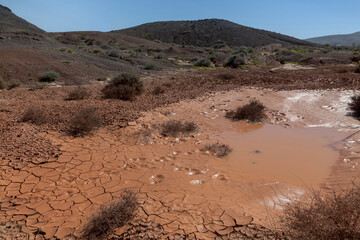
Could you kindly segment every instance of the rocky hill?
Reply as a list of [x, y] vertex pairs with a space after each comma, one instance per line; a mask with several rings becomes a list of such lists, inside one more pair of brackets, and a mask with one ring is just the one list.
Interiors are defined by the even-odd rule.
[[314, 45], [306, 41], [301, 40], [288, 36], [272, 32], [248, 27], [237, 24], [226, 20], [216, 19], [205, 19], [207, 20], [189, 21], [172, 21], [149, 23], [126, 29], [115, 31], [121, 33], [137, 37], [141, 37], [153, 40], [159, 40], [163, 42], [170, 43], [199, 46], [203, 47], [218, 46], [225, 44], [232, 46], [245, 46], [256, 47], [276, 43], [287, 45]]
[[45, 32], [41, 29], [21, 18], [17, 16], [8, 8], [4, 6], [0, 5], [0, 33], [8, 32], [13, 33], [43, 33]]
[[330, 35], [326, 36], [318, 37], [307, 39], [307, 41], [320, 44], [329, 44], [339, 46], [343, 46], [360, 45], [360, 32], [355, 32], [357, 33], [350, 34], [346, 34]]

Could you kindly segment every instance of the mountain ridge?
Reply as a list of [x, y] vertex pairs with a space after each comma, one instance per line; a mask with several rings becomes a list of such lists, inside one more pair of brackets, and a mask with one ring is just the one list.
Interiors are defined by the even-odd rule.
[[360, 31], [357, 32], [349, 34], [339, 34], [329, 35], [317, 37], [306, 39], [308, 41], [319, 44], [328, 44], [340, 46], [350, 46], [354, 44], [356, 45], [360, 45]]

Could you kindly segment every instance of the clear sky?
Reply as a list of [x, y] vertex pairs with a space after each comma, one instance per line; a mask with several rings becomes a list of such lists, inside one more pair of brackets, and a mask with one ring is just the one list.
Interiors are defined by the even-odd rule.
[[149, 22], [169, 20], [193, 20], [209, 18], [219, 18], [229, 20], [243, 25], [272, 31], [304, 39], [306, 38], [332, 34], [349, 33], [360, 31], [360, 0], [229, 0], [0, 0], [0, 4], [9, 7], [14, 13], [32, 23], [49, 32], [72, 31], [85, 31], [89, 30], [104, 31], [116, 30], [134, 26]]

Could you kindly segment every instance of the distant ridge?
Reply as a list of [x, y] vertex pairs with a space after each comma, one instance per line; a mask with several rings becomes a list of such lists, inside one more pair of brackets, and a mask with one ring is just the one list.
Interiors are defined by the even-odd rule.
[[356, 46], [360, 45], [360, 32], [354, 32], [356, 33], [349, 34], [345, 34], [331, 35], [319, 37], [312, 38], [306, 39], [307, 41], [319, 44], [329, 44], [339, 46], [347, 46], [356, 45]]
[[170, 21], [149, 23], [126, 29], [115, 31], [113, 31], [133, 36], [145, 38], [153, 40], [159, 40], [163, 42], [205, 47], [209, 47], [224, 42], [230, 46], [245, 46], [256, 47], [276, 43], [287, 45], [315, 45], [309, 42], [273, 32], [247, 27], [226, 20], [216, 19], [204, 19], [206, 20], [188, 21]]
[[4, 6], [0, 5], [0, 33], [3, 32], [9, 32], [14, 33], [18, 32], [39, 33], [44, 33], [45, 31], [41, 29], [21, 18], [17, 16], [8, 8]]

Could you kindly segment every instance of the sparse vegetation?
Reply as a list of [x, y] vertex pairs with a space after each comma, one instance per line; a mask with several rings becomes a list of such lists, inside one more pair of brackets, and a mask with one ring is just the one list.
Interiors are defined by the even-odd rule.
[[97, 116], [96, 111], [94, 108], [85, 108], [79, 112], [71, 119], [69, 127], [69, 133], [73, 136], [84, 136], [90, 134], [93, 130], [101, 126], [101, 121], [99, 117]]
[[2, 90], [6, 88], [6, 84], [2, 77], [0, 77], [0, 90]]
[[75, 89], [74, 89], [71, 91], [69, 93], [66, 99], [67, 100], [80, 100], [84, 99], [89, 95], [88, 91], [84, 88], [79, 87]]
[[231, 111], [227, 112], [226, 117], [235, 120], [247, 120], [252, 123], [261, 122], [266, 116], [264, 112], [265, 107], [261, 102], [254, 100], [250, 102], [251, 103], [245, 105], [238, 108], [235, 111]]
[[107, 204], [102, 205], [96, 213], [91, 217], [89, 221], [82, 230], [82, 239], [89, 240], [101, 239], [105, 239], [114, 230], [123, 226], [129, 222], [136, 214], [136, 210], [139, 205], [136, 194], [130, 191], [124, 191], [118, 200]]
[[144, 90], [143, 82], [135, 75], [130, 73], [124, 73], [117, 77], [111, 80], [111, 81], [102, 91], [104, 98], [108, 98], [126, 100], [131, 100], [142, 93]]
[[32, 106], [33, 107], [29, 107], [25, 112], [21, 120], [22, 122], [26, 122], [31, 123], [37, 125], [41, 125], [46, 123], [47, 121], [47, 116], [44, 111], [44, 110], [38, 107]]
[[163, 53], [159, 53], [153, 57], [155, 58], [153, 59], [165, 59], [166, 57], [167, 56]]
[[12, 81], [8, 84], [7, 89], [9, 90], [19, 87], [21, 84], [21, 82], [17, 80], [14, 80]]
[[157, 68], [156, 64], [152, 62], [149, 62], [145, 64], [144, 69], [147, 70], [153, 70], [157, 69]]
[[58, 73], [54, 71], [48, 71], [46, 72], [45, 72], [40, 76], [39, 81], [42, 82], [52, 82], [56, 81], [59, 77], [59, 73]]
[[109, 52], [108, 55], [109, 56], [115, 58], [119, 58], [120, 56], [119, 52], [114, 50], [113, 50]]
[[348, 109], [351, 111], [351, 115], [355, 117], [356, 118], [360, 118], [360, 95], [354, 95], [356, 96], [352, 96], [351, 101], [348, 105]]
[[355, 68], [354, 71], [356, 73], [360, 73], [360, 63], [358, 63]]
[[205, 58], [200, 58], [202, 59], [197, 60], [194, 65], [194, 66], [199, 67], [209, 67], [211, 66], [211, 62], [210, 60]]
[[167, 122], [162, 124], [161, 123], [160, 130], [161, 135], [166, 136], [176, 137], [181, 134], [188, 134], [194, 132], [198, 129], [198, 126], [193, 122], [184, 122], [176, 120], [171, 120]]
[[291, 239], [360, 239], [360, 188], [353, 184], [350, 188], [330, 193], [325, 195], [318, 192], [313, 192], [308, 202], [297, 202], [286, 205], [284, 209], [284, 215], [281, 220], [283, 226], [282, 231]]
[[156, 86], [153, 91], [154, 96], [155, 95], [159, 95], [164, 93], [165, 91], [165, 89], [161, 86]]
[[225, 63], [224, 66], [226, 67], [239, 68], [237, 67], [241, 66], [245, 64], [245, 58], [241, 55], [233, 55], [235, 56], [231, 56]]
[[212, 154], [216, 156], [221, 158], [226, 156], [232, 151], [230, 147], [229, 146], [225, 144], [216, 143], [214, 144], [210, 144], [205, 146], [202, 150], [204, 151], [208, 151]]
[[37, 83], [29, 87], [29, 88], [30, 91], [34, 91], [39, 89], [43, 89], [46, 88], [46, 85], [41, 83]]

